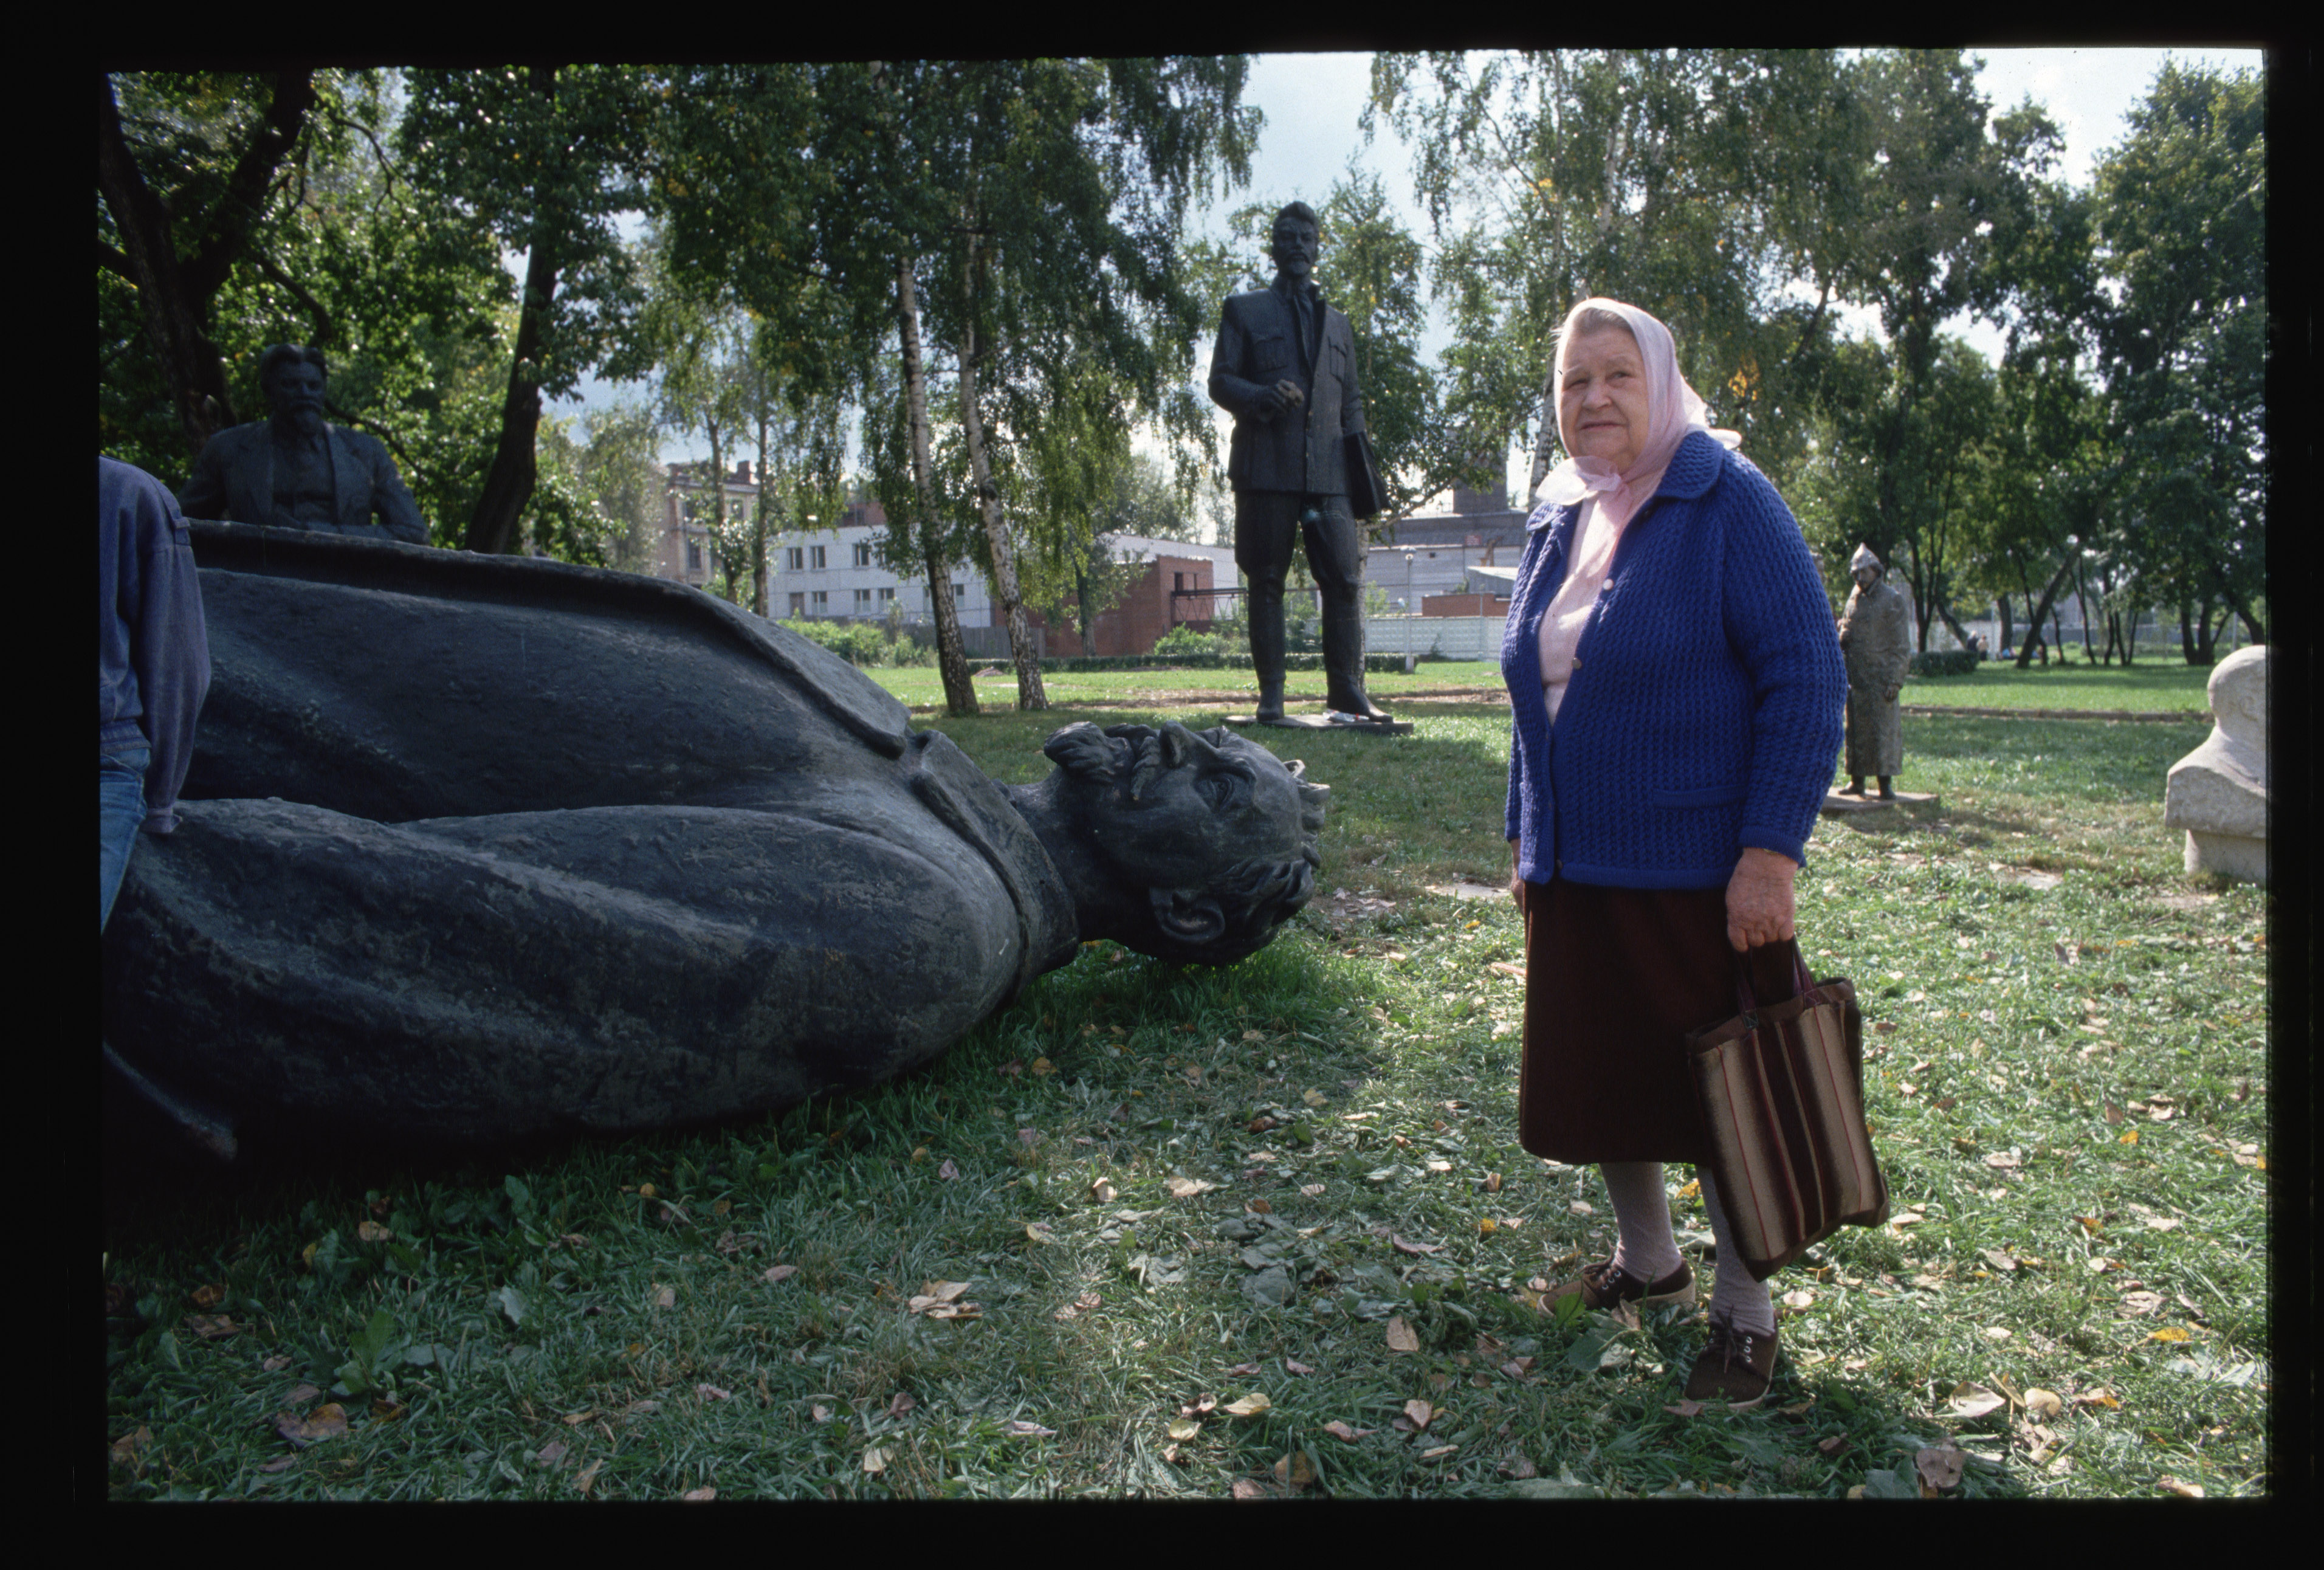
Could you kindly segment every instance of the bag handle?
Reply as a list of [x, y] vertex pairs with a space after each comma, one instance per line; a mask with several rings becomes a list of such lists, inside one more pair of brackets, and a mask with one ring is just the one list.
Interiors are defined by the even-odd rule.
[[[1758, 1006], [1750, 984], [1750, 970], [1744, 953], [1729, 948], [1734, 975], [1739, 1014], [1756, 1014]], [[1796, 996], [1809, 997], [1814, 1003], [1821, 1004], [1823, 1001], [1807, 968], [1795, 937], [1782, 940], [1789, 949]]]

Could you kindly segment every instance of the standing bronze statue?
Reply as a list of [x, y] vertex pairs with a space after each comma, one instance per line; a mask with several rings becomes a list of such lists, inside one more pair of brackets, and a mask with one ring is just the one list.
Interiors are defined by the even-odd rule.
[[261, 356], [260, 380], [271, 417], [221, 431], [208, 442], [178, 503], [184, 516], [427, 544], [429, 529], [383, 446], [372, 437], [324, 421], [327, 365], [321, 351], [309, 346], [274, 345]]
[[1379, 510], [1379, 485], [1368, 457], [1351, 330], [1346, 315], [1325, 303], [1312, 279], [1321, 236], [1314, 211], [1295, 201], [1275, 217], [1270, 251], [1278, 269], [1271, 288], [1231, 295], [1225, 302], [1207, 386], [1212, 399], [1236, 417], [1227, 472], [1236, 495], [1236, 562], [1249, 580], [1250, 646], [1260, 692], [1259, 720], [1283, 719], [1285, 658], [1284, 586], [1294, 552], [1303, 537], [1308, 563], [1323, 599], [1322, 634], [1330, 710], [1363, 721], [1389, 720], [1366, 695], [1361, 596], [1364, 547], [1355, 519]]
[[1847, 706], [1846, 769], [1852, 783], [1841, 793], [1864, 796], [1867, 775], [1877, 776], [1879, 799], [1894, 800], [1893, 778], [1902, 767], [1901, 719], [1897, 699], [1911, 664], [1912, 623], [1904, 594], [1886, 582], [1885, 567], [1868, 547], [1860, 545], [1850, 564], [1856, 585], [1839, 624], [1839, 641], [1844, 652], [1849, 686]]

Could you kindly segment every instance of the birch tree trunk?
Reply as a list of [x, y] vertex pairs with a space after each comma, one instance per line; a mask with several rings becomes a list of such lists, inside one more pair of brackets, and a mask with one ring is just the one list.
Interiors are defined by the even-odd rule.
[[1047, 708], [1038, 656], [1021, 597], [1011, 544], [997, 492], [991, 479], [976, 397], [974, 363], [976, 349], [975, 315], [979, 236], [971, 229], [963, 264], [964, 328], [958, 357], [962, 416], [977, 498], [991, 553], [995, 590], [1005, 616], [1018, 682], [1019, 707], [1028, 712]]
[[931, 476], [930, 432], [918, 302], [909, 256], [897, 260], [897, 304], [906, 391], [915, 500], [919, 513], [916, 522], [928, 576], [931, 613], [936, 625], [938, 660], [949, 714], [954, 716], [973, 716], [980, 711], [967, 667], [949, 579], [949, 566], [940, 555]]
[[771, 482], [769, 467], [768, 419], [766, 402], [762, 398], [757, 414], [757, 493], [754, 503], [752, 536], [752, 558], [753, 578], [752, 611], [763, 619], [770, 614], [767, 515]]

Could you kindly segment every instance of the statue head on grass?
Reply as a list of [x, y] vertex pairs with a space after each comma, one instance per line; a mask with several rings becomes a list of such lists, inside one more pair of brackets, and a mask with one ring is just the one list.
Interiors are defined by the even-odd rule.
[[1179, 725], [1098, 726], [1084, 721], [1054, 733], [1043, 751], [1059, 767], [1046, 781], [1011, 790], [1012, 799], [1066, 876], [1084, 937], [1109, 937], [1144, 953], [1183, 963], [1228, 964], [1261, 948], [1312, 894], [1328, 787], [1305, 780], [1301, 762], [1288, 762], [1222, 727], [1198, 733]]

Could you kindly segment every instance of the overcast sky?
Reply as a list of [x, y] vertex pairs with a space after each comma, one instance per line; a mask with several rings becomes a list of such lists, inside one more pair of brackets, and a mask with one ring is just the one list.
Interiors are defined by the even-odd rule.
[[[1425, 217], [1411, 199], [1410, 162], [1405, 148], [1386, 127], [1368, 144], [1358, 125], [1369, 92], [1370, 55], [1364, 53], [1261, 55], [1254, 60], [1244, 98], [1266, 113], [1266, 125], [1253, 160], [1252, 184], [1216, 201], [1197, 219], [1204, 232], [1223, 239], [1225, 215], [1248, 201], [1277, 206], [1296, 199], [1318, 206], [1354, 158], [1362, 168], [1380, 174], [1391, 197], [1404, 201], [1407, 226], [1425, 239]], [[2054, 174], [2080, 186], [2089, 184], [2098, 155], [2123, 137], [2127, 110], [2148, 92], [2165, 57], [2230, 69], [2262, 69], [2262, 53], [2257, 49], [2047, 48], [1974, 50], [1985, 61], [1978, 84], [1999, 113], [2030, 97], [2045, 106], [2064, 134], [2065, 152]], [[1952, 329], [1994, 356], [2001, 341], [1993, 329], [1961, 320]], [[604, 402], [621, 390], [591, 382], [582, 391], [590, 403]], [[1423, 340], [1424, 357], [1433, 359], [1448, 337], [1441, 328]], [[665, 457], [704, 457], [674, 441], [665, 450]], [[1512, 457], [1512, 489], [1524, 485], [1522, 460]], [[1207, 375], [1207, 343], [1198, 349], [1197, 380]], [[1866, 330], [1875, 326], [1867, 313], [1854, 323]], [[1229, 421], [1221, 411], [1222, 451]]]

